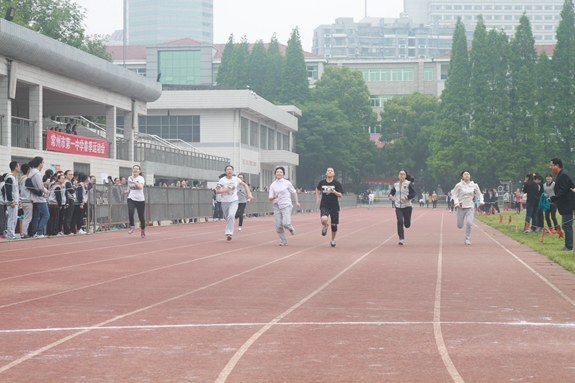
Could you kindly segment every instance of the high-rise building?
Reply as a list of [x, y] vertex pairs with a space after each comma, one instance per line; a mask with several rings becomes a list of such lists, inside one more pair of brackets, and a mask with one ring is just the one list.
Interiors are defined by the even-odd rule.
[[488, 29], [504, 30], [510, 37], [514, 35], [516, 28], [523, 13], [529, 18], [535, 39], [537, 44], [556, 44], [556, 32], [560, 19], [560, 14], [564, 1], [560, 0], [493, 0], [489, 1], [467, 0], [404, 0], [404, 9], [408, 17], [412, 19], [415, 24], [436, 25], [449, 28], [454, 26], [457, 19], [460, 15], [470, 38], [473, 33], [479, 15], [483, 15], [484, 21]]
[[181, 0], [172, 0], [168, 1], [158, 0], [128, 0], [128, 8], [127, 12], [128, 18], [128, 45], [152, 45], [185, 38], [189, 38], [207, 44], [213, 44], [213, 0], [201, 0], [197, 1]]

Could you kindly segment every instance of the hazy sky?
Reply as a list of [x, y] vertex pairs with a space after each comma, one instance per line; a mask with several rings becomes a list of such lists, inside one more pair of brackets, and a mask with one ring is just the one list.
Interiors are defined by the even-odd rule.
[[[304, 50], [311, 51], [313, 30], [321, 24], [331, 24], [339, 17], [353, 17], [356, 22], [365, 16], [365, 0], [214, 0], [214, 43], [225, 43], [232, 32], [238, 42], [241, 36], [246, 35], [250, 43], [258, 39], [268, 42], [271, 36], [275, 32], [280, 42], [286, 44], [293, 28], [298, 25]], [[123, 29], [123, 0], [74, 0], [87, 10], [86, 25], [89, 34], [111, 34], [114, 30]], [[367, 14], [371, 17], [397, 17], [403, 9], [403, 0], [367, 0]]]

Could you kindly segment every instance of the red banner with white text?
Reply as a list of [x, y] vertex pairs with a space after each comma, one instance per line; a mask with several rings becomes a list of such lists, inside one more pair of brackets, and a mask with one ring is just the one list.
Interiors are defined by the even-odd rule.
[[100, 157], [108, 157], [108, 151], [109, 145], [108, 141], [104, 140], [70, 134], [48, 130], [47, 131], [46, 150], [76, 154]]

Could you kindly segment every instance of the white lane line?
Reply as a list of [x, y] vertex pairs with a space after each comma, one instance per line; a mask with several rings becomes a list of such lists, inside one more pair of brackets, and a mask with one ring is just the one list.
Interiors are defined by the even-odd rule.
[[[32, 352], [4, 366], [0, 367], [0, 374], [34, 357], [67, 341], [84, 334], [97, 328], [105, 326], [116, 321], [127, 317], [179, 299], [228, 281], [256, 270], [261, 269], [304, 252], [321, 246], [325, 246], [325, 243], [323, 243], [293, 253], [261, 265], [230, 276], [202, 287], [148, 306], [141, 308], [125, 314], [120, 315], [90, 327], [86, 330], [79, 331], [39, 349]], [[342, 237], [351, 235], [366, 229], [367, 228], [361, 228]], [[368, 228], [381, 224], [381, 221], [367, 227]], [[261, 244], [243, 248], [243, 249], [261, 246]], [[276, 239], [265, 243], [278, 242]], [[220, 254], [224, 254], [236, 250], [231, 250]], [[217, 256], [213, 255], [205, 258]], [[382, 221], [385, 222], [390, 219]]]
[[[0, 333], [14, 334], [21, 333], [33, 333], [56, 332], [93, 330], [155, 330], [185, 328], [213, 328], [252, 327], [258, 327], [267, 325], [269, 323], [215, 323], [213, 324], [146, 325], [122, 326], [82, 327], [60, 328], [18, 329], [16, 330], [0, 330]], [[422, 321], [396, 322], [390, 322], [377, 321], [373, 322], [277, 322], [276, 326], [347, 326], [406, 326], [431, 325], [438, 322]], [[564, 328], [568, 329], [575, 328], [575, 323], [526, 322], [521, 320], [520, 322], [440, 322], [441, 325], [469, 325], [476, 326], [481, 325], [486, 326], [547, 327]]]
[[[516, 255], [499, 242], [494, 238], [488, 234], [485, 230], [478, 226], [474, 225], [486, 235], [490, 239], [500, 246], [504, 250], [512, 256], [530, 271], [538, 277], [553, 290], [557, 293], [564, 299], [572, 305], [575, 306], [575, 301], [558, 288], [543, 276], [531, 267]], [[542, 257], [548, 258], [546, 257], [542, 255]]]
[[435, 297], [433, 324], [435, 338], [437, 347], [444, 364], [454, 382], [459, 383], [464, 383], [464, 382], [451, 359], [443, 338], [440, 318], [441, 314], [441, 301], [442, 279], [442, 259], [443, 239], [443, 235], [444, 213], [441, 213], [441, 219], [439, 249], [437, 275]]

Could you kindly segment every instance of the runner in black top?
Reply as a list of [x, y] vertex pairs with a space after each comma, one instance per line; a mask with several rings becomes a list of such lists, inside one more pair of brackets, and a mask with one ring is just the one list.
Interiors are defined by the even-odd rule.
[[332, 239], [330, 243], [332, 247], [335, 247], [335, 239], [339, 222], [339, 203], [338, 198], [341, 198], [343, 194], [343, 189], [341, 183], [334, 179], [335, 173], [334, 168], [328, 168], [326, 172], [326, 179], [320, 181], [316, 189], [316, 195], [317, 199], [316, 204], [320, 202], [320, 192], [322, 196], [321, 199], [320, 209], [322, 229], [322, 234], [324, 237], [327, 233], [328, 227], [328, 216], [331, 216], [331, 221]]

